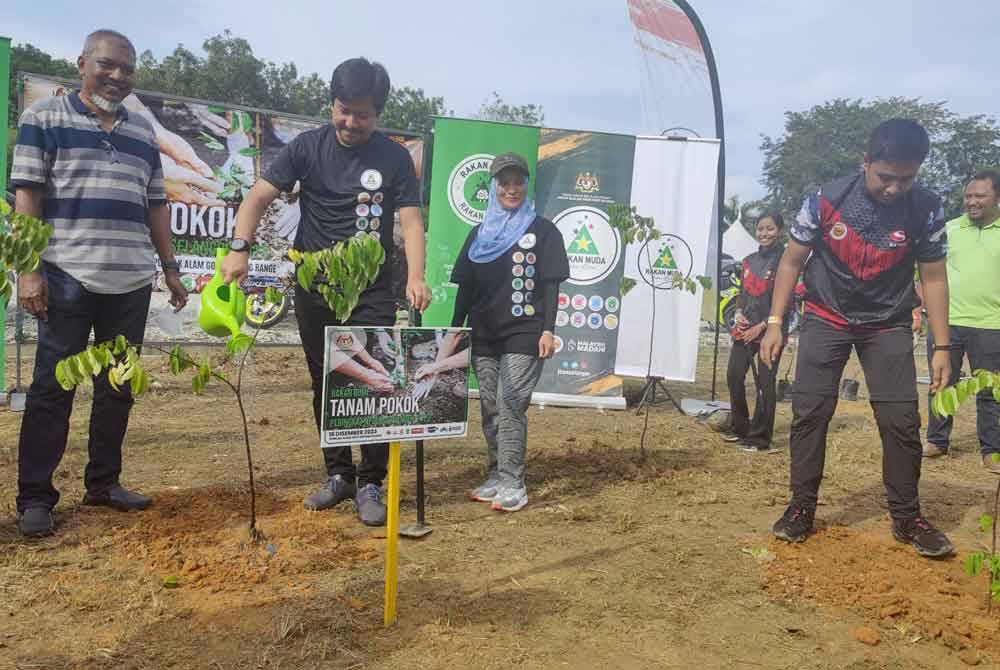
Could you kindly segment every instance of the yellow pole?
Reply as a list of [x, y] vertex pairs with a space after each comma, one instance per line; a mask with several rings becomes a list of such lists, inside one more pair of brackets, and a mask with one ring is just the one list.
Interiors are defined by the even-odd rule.
[[400, 492], [400, 458], [401, 446], [399, 442], [392, 442], [389, 447], [388, 491], [386, 537], [385, 585], [384, 608], [384, 625], [387, 627], [395, 623], [397, 615], [398, 551], [399, 512]]

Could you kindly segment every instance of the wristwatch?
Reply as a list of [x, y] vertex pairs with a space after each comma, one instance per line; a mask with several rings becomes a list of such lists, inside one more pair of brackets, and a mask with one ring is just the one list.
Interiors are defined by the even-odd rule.
[[957, 349], [957, 345], [950, 343], [941, 345], [936, 343], [933, 345], [933, 349], [935, 352], [940, 351], [953, 351]]
[[251, 246], [249, 242], [245, 240], [238, 238], [233, 238], [230, 242], [229, 248], [233, 251], [238, 252], [249, 252]]
[[179, 272], [180, 270], [180, 264], [175, 260], [171, 261], [161, 261], [161, 265], [164, 272], [170, 271]]

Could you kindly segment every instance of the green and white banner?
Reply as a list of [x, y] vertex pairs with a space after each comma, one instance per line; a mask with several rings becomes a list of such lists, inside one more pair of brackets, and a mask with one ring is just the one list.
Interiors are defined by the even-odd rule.
[[[433, 301], [422, 317], [424, 326], [450, 326], [457, 288], [450, 280], [455, 261], [471, 228], [482, 222], [486, 209], [490, 179], [489, 167], [495, 155], [514, 151], [528, 159], [530, 172], [535, 175], [535, 158], [538, 153], [539, 129], [535, 127], [438, 117], [435, 121], [427, 247], [426, 276], [433, 293]], [[533, 198], [534, 181], [531, 182], [528, 198]]]

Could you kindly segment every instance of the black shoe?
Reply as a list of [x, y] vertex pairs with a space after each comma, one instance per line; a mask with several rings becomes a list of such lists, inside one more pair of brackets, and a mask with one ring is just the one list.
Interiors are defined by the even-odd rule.
[[54, 523], [51, 508], [43, 505], [29, 507], [24, 510], [18, 516], [18, 528], [22, 536], [29, 538], [42, 537], [53, 534], [54, 530]]
[[782, 517], [774, 525], [772, 530], [775, 537], [790, 542], [803, 542], [812, 531], [815, 513], [815, 509], [802, 506], [792, 501]]
[[123, 512], [147, 509], [152, 502], [152, 498], [126, 489], [119, 484], [115, 484], [105, 492], [95, 494], [89, 492], [85, 494], [82, 504], [92, 506], [105, 506]]
[[922, 517], [910, 519], [903, 519], [893, 520], [892, 533], [894, 538], [898, 541], [911, 544], [921, 556], [934, 558], [946, 556], [954, 551], [954, 546], [948, 538]]

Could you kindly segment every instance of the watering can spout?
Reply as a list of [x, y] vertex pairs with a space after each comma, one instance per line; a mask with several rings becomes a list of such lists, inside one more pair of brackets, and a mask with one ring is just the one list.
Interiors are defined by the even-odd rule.
[[223, 247], [217, 247], [215, 269], [212, 279], [203, 288], [200, 294], [201, 302], [201, 309], [199, 313], [199, 324], [206, 333], [215, 337], [237, 336], [245, 316], [246, 297], [235, 282], [224, 284], [220, 266], [228, 251]]

